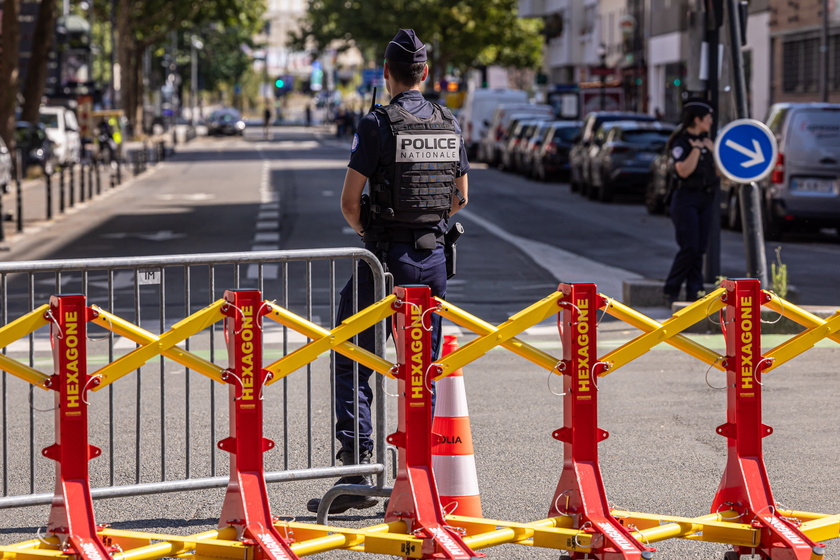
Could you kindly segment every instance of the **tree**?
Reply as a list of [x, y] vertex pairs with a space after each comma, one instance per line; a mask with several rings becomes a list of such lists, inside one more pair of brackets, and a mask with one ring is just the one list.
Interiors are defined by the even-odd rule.
[[41, 0], [32, 41], [31, 54], [23, 90], [24, 103], [21, 112], [21, 120], [38, 123], [40, 106], [45, 87], [47, 75], [47, 64], [54, 40], [56, 23], [56, 5], [55, 0]]
[[309, 10], [302, 22], [301, 30], [292, 36], [291, 46], [298, 49], [311, 49], [319, 53], [339, 42], [339, 49], [357, 46], [369, 60], [381, 57], [385, 47], [399, 27], [411, 26], [427, 44], [432, 46], [429, 55], [434, 79], [440, 79], [450, 66], [463, 71], [478, 64], [499, 64], [533, 69], [540, 64], [542, 46], [540, 21], [522, 19], [517, 16], [517, 0], [309, 0]]
[[14, 150], [14, 130], [16, 102], [18, 89], [19, 61], [19, 26], [20, 0], [4, 0], [2, 22], [0, 29], [0, 47], [2, 51], [0, 55], [0, 134], [10, 150]]
[[170, 0], [117, 0], [116, 26], [117, 30], [118, 58], [121, 69], [121, 105], [133, 129], [142, 121], [142, 102], [143, 96], [142, 61], [146, 49], [162, 43], [172, 31], [186, 31], [204, 26], [210, 23], [216, 23], [227, 29], [241, 28], [251, 34], [260, 27], [264, 4], [261, 0], [207, 0], [200, 2], [174, 2]]

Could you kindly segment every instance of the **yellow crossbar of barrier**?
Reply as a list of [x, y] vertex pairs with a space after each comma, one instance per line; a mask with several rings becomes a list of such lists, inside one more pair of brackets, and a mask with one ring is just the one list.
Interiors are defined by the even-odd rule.
[[[764, 293], [770, 296], [770, 299], [764, 306], [782, 315], [807, 328], [824, 325], [826, 321], [787, 301], [780, 298], [776, 295], [765, 290]], [[828, 337], [836, 342], [840, 343], [840, 334], [835, 333]]]
[[[498, 328], [439, 298], [434, 298], [439, 305], [438, 314], [458, 325], [466, 328], [479, 335], [492, 335], [498, 333]], [[560, 360], [557, 358], [514, 337], [502, 342], [501, 346], [526, 359], [550, 371], [555, 369]], [[452, 357], [462, 351], [462, 347], [438, 361], [444, 364], [444, 371], [450, 371], [451, 366], [447, 365], [449, 360], [461, 359], [459, 356]]]
[[[94, 305], [90, 307], [94, 312], [93, 322], [120, 336], [124, 337], [138, 344], [145, 344], [156, 343], [160, 341], [159, 337]], [[224, 385], [226, 381], [221, 377], [225, 369], [211, 362], [175, 346], [161, 352], [161, 354], [190, 369], [198, 372]], [[97, 390], [101, 385], [93, 389]]]
[[832, 335], [840, 330], [840, 311], [837, 311], [832, 317], [825, 321], [817, 319], [821, 323], [812, 326], [771, 350], [765, 353], [765, 357], [771, 360], [771, 364], [763, 369], [765, 373], [770, 371], [799, 355], [811, 348], [818, 342], [825, 338], [833, 338]]
[[[804, 522], [800, 525], [799, 529], [813, 541], [818, 542], [838, 538], [840, 535], [840, 515], [830, 515]], [[802, 518], [805, 516], [800, 512], [791, 512], [795, 518]]]
[[749, 524], [733, 522], [739, 515], [733, 511], [725, 511], [692, 518], [612, 510], [612, 515], [631, 531], [632, 535], [642, 543], [651, 543], [676, 538], [728, 544], [735, 546], [757, 546], [760, 539], [760, 531]]
[[94, 390], [98, 390], [110, 383], [139, 368], [151, 359], [174, 347], [179, 343], [224, 318], [221, 309], [226, 303], [224, 299], [220, 299], [203, 309], [185, 318], [174, 325], [154, 342], [150, 342], [106, 365], [89, 375], [102, 377], [100, 383]]
[[[32, 333], [50, 322], [45, 315], [49, 312], [50, 306], [45, 304], [0, 328], [0, 348], [4, 348], [16, 341]], [[29, 383], [40, 387], [46, 390], [43, 384], [50, 376], [0, 353], [0, 369], [9, 373]]]
[[[689, 338], [682, 334], [678, 334], [663, 340], [668, 344], [722, 371], [726, 369], [722, 365], [722, 357], [716, 352]], [[609, 300], [605, 311], [610, 315], [625, 322], [634, 327], [644, 332], [649, 333], [662, 327], [662, 324], [635, 310], [619, 302]], [[614, 362], [609, 371], [613, 371], [627, 364], [626, 360], [620, 363]]]
[[560, 518], [547, 518], [528, 523], [519, 523], [489, 519], [452, 515], [447, 515], [446, 520], [455, 527], [480, 527], [481, 532], [463, 537], [466, 544], [475, 550], [509, 543], [544, 548], [582, 552], [586, 553], [591, 552], [592, 534], [565, 526], [571, 524], [572, 519], [568, 517]]
[[[667, 341], [692, 325], [723, 308], [725, 304], [720, 297], [725, 292], [725, 288], [718, 288], [703, 298], [678, 311], [669, 319], [649, 331], [638, 336], [629, 342], [599, 358], [600, 362], [605, 362], [607, 366], [602, 376], [613, 370], [623, 366], [647, 352], [659, 343]], [[702, 352], [697, 358], [709, 357], [706, 352]], [[714, 361], [708, 362], [714, 365], [721, 357], [716, 357]]]
[[[458, 369], [476, 360], [497, 346], [503, 346], [518, 334], [558, 312], [560, 304], [565, 296], [562, 292], [557, 291], [512, 316], [495, 329], [486, 323], [484, 329], [473, 320], [466, 321], [467, 314], [439, 299], [435, 298], [440, 304], [439, 314], [469, 328], [476, 326], [485, 333], [460, 348], [456, 351], [440, 358], [436, 363], [439, 367], [438, 374], [432, 378], [438, 380], [449, 375]], [[517, 340], [509, 349], [550, 370], [554, 369], [559, 361]]]
[[241, 559], [244, 546], [236, 540], [237, 532], [233, 526], [218, 530], [213, 530], [186, 536], [140, 532], [106, 528], [98, 533], [124, 550], [112, 554], [114, 560], [155, 560], [161, 558], [182, 556], [195, 549], [200, 543], [211, 542], [235, 542]]
[[393, 314], [393, 304], [397, 299], [392, 295], [350, 317], [332, 331], [323, 328], [289, 311], [270, 302], [265, 303], [271, 310], [267, 317], [300, 333], [314, 341], [269, 365], [266, 369], [275, 375], [267, 384], [272, 383], [314, 360], [322, 353], [332, 349], [373, 370], [393, 378], [391, 371], [394, 364], [348, 341], [352, 337]]
[[338, 549], [349, 549], [368, 553], [417, 558], [421, 558], [423, 540], [414, 536], [406, 534], [407, 526], [404, 521], [395, 521], [357, 529], [291, 522], [276, 522], [275, 527], [280, 534], [294, 534], [295, 541], [290, 546], [293, 552], [300, 557]]

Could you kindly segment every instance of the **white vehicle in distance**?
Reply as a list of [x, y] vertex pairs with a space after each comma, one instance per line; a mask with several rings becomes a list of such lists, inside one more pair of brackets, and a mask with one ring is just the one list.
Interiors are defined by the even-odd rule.
[[81, 162], [81, 141], [79, 124], [73, 111], [65, 107], [57, 106], [44, 106], [39, 109], [39, 120], [45, 126], [47, 136], [53, 144], [53, 148], [59, 164], [63, 166]]

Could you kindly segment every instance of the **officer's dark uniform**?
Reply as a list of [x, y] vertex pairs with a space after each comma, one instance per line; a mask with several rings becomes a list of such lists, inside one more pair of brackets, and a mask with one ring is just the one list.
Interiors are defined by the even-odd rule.
[[[696, 168], [692, 174], [685, 178], [675, 177], [675, 189], [670, 206], [670, 214], [675, 227], [676, 240], [679, 246], [679, 250], [674, 260], [663, 290], [667, 298], [674, 300], [678, 298], [683, 282], [686, 286], [686, 299], [692, 301], [698, 298], [698, 292], [703, 292], [703, 257], [706, 251], [711, 226], [714, 215], [714, 191], [719, 185], [713, 154], [710, 150], [703, 148]], [[688, 140], [700, 140], [704, 136], [694, 136], [684, 130], [671, 140], [671, 155], [675, 162], [684, 161], [689, 155], [693, 147]]]
[[[428, 214], [417, 220], [396, 220], [394, 211], [388, 203], [389, 198], [396, 199], [394, 183], [412, 172], [401, 172], [393, 127], [415, 122], [415, 118], [447, 133], [457, 134], [453, 160], [448, 164], [451, 169], [417, 172], [423, 179], [410, 179], [427, 184], [442, 180], [438, 173], [450, 174], [444, 182], [454, 185], [454, 179], [468, 173], [469, 166], [458, 123], [448, 110], [426, 100], [418, 90], [408, 90], [393, 96], [390, 105], [402, 108], [406, 113], [380, 106], [361, 119], [352, 142], [349, 167], [368, 178], [368, 188], [372, 203], [370, 222], [364, 225], [363, 237], [366, 249], [377, 255], [394, 278], [395, 285], [418, 284], [429, 285], [433, 296], [445, 297], [447, 280], [443, 241], [447, 226], [446, 211]], [[341, 445], [338, 457], [347, 465], [348, 455], [355, 453], [354, 376], [354, 362], [341, 354], [335, 354], [337, 437]], [[372, 371], [358, 364], [359, 455], [362, 462], [366, 462], [373, 449], [371, 413], [372, 391], [369, 382]], [[401, 30], [386, 49], [386, 59], [412, 63], [427, 61], [425, 49], [412, 30]], [[362, 309], [374, 303], [374, 284], [369, 268], [363, 263], [358, 266], [358, 308]], [[353, 314], [354, 287], [352, 277], [341, 291], [336, 320], [337, 324]], [[441, 316], [432, 314], [432, 345], [434, 357], [438, 357], [441, 339]], [[373, 352], [375, 345], [374, 332], [372, 328], [358, 335], [357, 344]], [[437, 194], [439, 207], [445, 197], [447, 210], [451, 204], [452, 190]], [[338, 482], [360, 483], [361, 477], [346, 477]], [[345, 497], [347, 503], [359, 496], [339, 496], [333, 504]], [[310, 500], [309, 510], [317, 510], [317, 500]], [[359, 504], [354, 502], [350, 507], [370, 507], [369, 503]], [[411, 180], [403, 180], [404, 187]], [[390, 335], [390, 326], [385, 331]]]

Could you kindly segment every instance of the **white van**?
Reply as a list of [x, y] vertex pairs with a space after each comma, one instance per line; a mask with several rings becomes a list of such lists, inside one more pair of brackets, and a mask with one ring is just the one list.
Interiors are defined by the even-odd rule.
[[39, 120], [45, 126], [47, 136], [54, 145], [53, 148], [59, 164], [63, 166], [71, 163], [80, 163], [81, 155], [81, 145], [80, 128], [75, 114], [68, 108], [57, 106], [44, 106], [39, 109]]
[[484, 135], [495, 110], [500, 104], [521, 103], [527, 103], [528, 95], [526, 91], [510, 89], [475, 89], [467, 93], [462, 110], [459, 117], [462, 133], [468, 155], [471, 159], [476, 156], [479, 144]]

